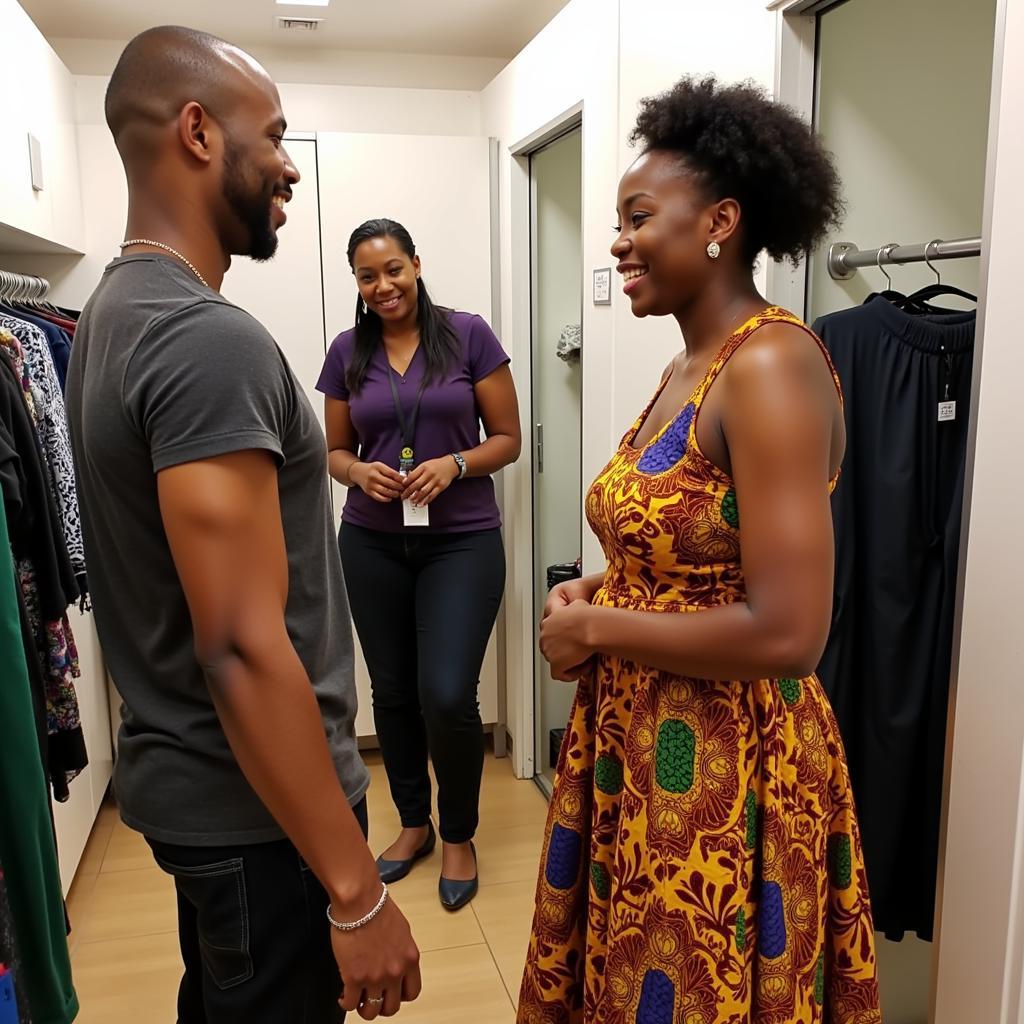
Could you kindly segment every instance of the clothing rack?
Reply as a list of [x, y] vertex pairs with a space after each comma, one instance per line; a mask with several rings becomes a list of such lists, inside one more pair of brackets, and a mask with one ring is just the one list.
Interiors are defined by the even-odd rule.
[[46, 279], [38, 277], [0, 270], [0, 301], [11, 302], [18, 302], [32, 304], [43, 300], [49, 294], [50, 284]]
[[878, 267], [888, 264], [903, 264], [925, 262], [930, 264], [934, 261], [975, 257], [981, 254], [982, 241], [979, 237], [951, 240], [935, 239], [927, 243], [904, 245], [894, 242], [871, 249], [859, 249], [856, 244], [849, 242], [835, 242], [828, 249], [828, 269], [833, 280], [851, 280], [859, 268]]

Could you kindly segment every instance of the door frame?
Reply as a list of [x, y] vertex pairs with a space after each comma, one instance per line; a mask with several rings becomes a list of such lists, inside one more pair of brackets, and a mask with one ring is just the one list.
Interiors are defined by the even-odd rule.
[[[582, 118], [561, 125], [561, 130], [546, 133], [543, 141], [524, 153], [529, 177], [530, 226], [530, 409], [531, 464], [530, 483], [531, 505], [531, 555], [532, 573], [531, 602], [534, 625], [540, 621], [544, 600], [537, 588], [537, 581], [540, 523], [537, 495], [537, 477], [542, 471], [544, 442], [536, 400], [537, 367], [534, 360], [535, 348], [535, 332], [539, 311], [539, 281], [536, 254], [538, 237], [536, 176], [532, 174], [532, 159], [574, 132], [582, 132]], [[547, 749], [543, 732], [543, 716], [537, 713], [543, 699], [535, 638], [532, 650], [532, 695], [534, 711], [534, 744], [535, 748], [534, 779], [546, 796], [550, 797], [552, 786], [542, 770]], [[581, 434], [579, 455], [582, 481], [583, 445], [582, 419], [583, 405], [581, 388], [580, 406]], [[582, 324], [582, 287], [583, 265], [581, 259], [581, 306], [580, 315]], [[583, 539], [581, 522], [579, 549], [581, 557]], [[582, 244], [582, 209], [581, 205], [580, 235]], [[580, 512], [582, 518], [582, 485], [581, 481]], [[581, 372], [585, 354], [580, 352]], [[582, 196], [582, 151], [580, 169]]]
[[509, 147], [509, 179], [511, 214], [511, 289], [510, 302], [514, 337], [525, 343], [516, 350], [530, 352], [529, 397], [520, 396], [521, 409], [528, 414], [530, 445], [530, 472], [517, 474], [522, 486], [507, 489], [507, 516], [521, 524], [530, 524], [529, 544], [516, 530], [520, 542], [510, 545], [509, 564], [510, 594], [530, 594], [530, 601], [509, 601], [506, 622], [506, 657], [508, 678], [520, 680], [519, 699], [511, 702], [508, 711], [509, 727], [515, 739], [512, 750], [514, 771], [518, 778], [531, 779], [537, 776], [536, 676], [534, 666], [534, 653], [539, 609], [534, 608], [535, 598], [534, 471], [535, 467], [532, 332], [536, 289], [533, 280], [532, 242], [535, 232], [531, 191], [530, 156], [557, 138], [578, 127], [582, 130], [586, 118], [582, 99]]

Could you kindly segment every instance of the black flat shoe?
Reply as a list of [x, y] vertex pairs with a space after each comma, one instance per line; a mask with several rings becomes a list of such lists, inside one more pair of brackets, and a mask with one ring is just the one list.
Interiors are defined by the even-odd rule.
[[378, 857], [376, 862], [380, 878], [386, 884], [397, 882], [408, 875], [415, 863], [427, 857], [434, 851], [436, 843], [436, 834], [432, 822], [428, 821], [428, 836], [424, 842], [411, 858], [403, 860], [387, 860], [382, 857]]
[[[473, 879], [466, 881], [459, 881], [447, 879], [442, 875], [439, 882], [439, 895], [442, 906], [447, 910], [454, 912], [468, 905], [477, 894], [479, 887], [478, 873]], [[474, 844], [471, 841], [470, 846], [475, 861], [477, 856]]]

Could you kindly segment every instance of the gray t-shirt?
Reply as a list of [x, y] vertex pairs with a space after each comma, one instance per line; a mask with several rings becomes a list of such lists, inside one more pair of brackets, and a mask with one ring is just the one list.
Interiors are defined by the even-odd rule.
[[[165, 534], [158, 503], [157, 472], [176, 465], [252, 448], [270, 451], [279, 465], [278, 483], [289, 570], [286, 622], [289, 636], [311, 680], [338, 775], [352, 805], [361, 800], [369, 781], [353, 735], [356, 705], [351, 624], [330, 508], [326, 445], [315, 414], [279, 348], [260, 322], [200, 283], [176, 258], [150, 254], [120, 258], [109, 265], [82, 315], [73, 346], [66, 395], [75, 458], [96, 623], [110, 673], [124, 700], [114, 786], [124, 822], [155, 840], [185, 845], [225, 845], [272, 841], [284, 835], [241, 772], [222, 729], [195, 653], [190, 615]], [[271, 735], [278, 724], [268, 719], [264, 726]]]

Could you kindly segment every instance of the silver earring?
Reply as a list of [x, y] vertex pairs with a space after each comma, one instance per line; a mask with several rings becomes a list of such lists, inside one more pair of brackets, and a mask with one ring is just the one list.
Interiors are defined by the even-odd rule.
[[707, 246], [707, 254], [713, 261], [719, 258], [721, 251], [721, 247], [717, 241], [711, 241]]
[[362, 313], [364, 316], [367, 315], [368, 311], [368, 307], [365, 301], [366, 300], [363, 300], [362, 305]]

